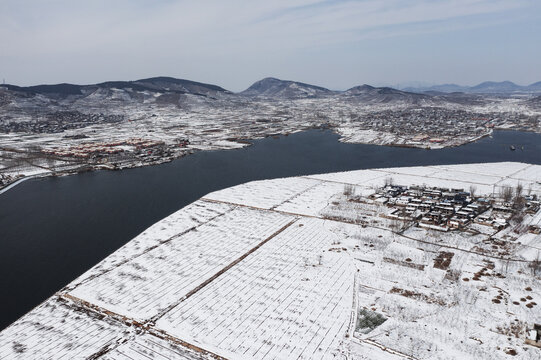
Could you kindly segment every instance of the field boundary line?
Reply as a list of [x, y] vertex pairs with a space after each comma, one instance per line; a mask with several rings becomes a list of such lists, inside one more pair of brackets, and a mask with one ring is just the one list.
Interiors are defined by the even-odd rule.
[[288, 228], [297, 221], [300, 219], [296, 216], [295, 218], [283, 226], [268, 237], [263, 240], [251, 249], [229, 264], [220, 270], [215, 274], [193, 289], [176, 302], [172, 304], [165, 309], [160, 313], [151, 318], [150, 322], [154, 323], [181, 303], [192, 296], [205, 287], [246, 258], [257, 250], [266, 243], [268, 242]]
[[[161, 339], [173, 342], [187, 349], [214, 359], [221, 360], [227, 360], [226, 358], [217, 354], [173, 336], [163, 330], [154, 328], [153, 324], [142, 323], [131, 318], [106, 309], [69, 294], [57, 294], [58, 297], [73, 304], [72, 306], [68, 305], [67, 307], [78, 306], [86, 310], [86, 312], [97, 314], [99, 316], [105, 316], [121, 323], [129, 328], [134, 327], [145, 333]], [[133, 340], [136, 336], [132, 336], [128, 338], [122, 337], [95, 352], [90, 358], [98, 358], [115, 349], [127, 341]]]

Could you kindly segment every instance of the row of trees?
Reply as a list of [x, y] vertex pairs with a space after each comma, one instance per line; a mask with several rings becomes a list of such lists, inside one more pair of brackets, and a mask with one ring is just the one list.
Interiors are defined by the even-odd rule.
[[[524, 188], [522, 184], [518, 183], [515, 188], [510, 187], [512, 186], [507, 185], [500, 187], [499, 194], [500, 197], [506, 202], [512, 202], [510, 201], [516, 202], [523, 198], [523, 194]], [[531, 195], [531, 187], [529, 187], [527, 191], [527, 195]]]

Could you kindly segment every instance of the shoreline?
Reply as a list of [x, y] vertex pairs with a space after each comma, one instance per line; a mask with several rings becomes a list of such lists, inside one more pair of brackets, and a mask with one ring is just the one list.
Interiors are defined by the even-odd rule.
[[304, 128], [294, 132], [278, 133], [269, 134], [263, 137], [250, 139], [242, 138], [230, 138], [229, 141], [236, 142], [243, 146], [236, 148], [227, 148], [205, 149], [192, 148], [190, 152], [177, 157], [168, 158], [148, 163], [135, 163], [122, 165], [118, 166], [114, 165], [98, 164], [83, 164], [76, 168], [59, 171], [51, 171], [23, 177], [18, 179], [14, 182], [0, 188], [0, 195], [10, 190], [24, 181], [35, 178], [56, 177], [73, 175], [86, 172], [103, 170], [116, 171], [139, 168], [167, 163], [201, 151], [213, 151], [236, 150], [242, 149], [254, 145], [254, 141], [269, 138], [276, 138], [282, 136], [288, 136], [295, 133], [313, 130], [329, 130], [333, 133], [339, 136], [337, 141], [349, 144], [371, 145], [404, 148], [414, 149], [437, 150], [448, 148], [454, 148], [473, 143], [486, 137], [493, 135], [494, 130], [501, 131], [520, 131], [534, 133], [538, 132], [532, 131], [509, 129], [491, 129], [490, 132], [484, 134], [457, 145], [450, 145], [430, 148], [426, 146], [411, 144], [382, 144], [366, 142], [343, 141], [343, 136], [338, 132], [338, 128], [330, 126], [316, 126], [312, 127]]
[[11, 189], [23, 182], [34, 178], [45, 177], [50, 175], [43, 174], [41, 175], [40, 174], [36, 175], [26, 176], [19, 179], [14, 182], [9, 184], [2, 188], [0, 188], [0, 195], [1, 195]]

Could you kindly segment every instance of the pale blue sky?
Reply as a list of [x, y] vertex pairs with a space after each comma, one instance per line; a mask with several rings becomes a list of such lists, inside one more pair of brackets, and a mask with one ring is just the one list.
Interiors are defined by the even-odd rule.
[[243, 90], [256, 80], [268, 76], [297, 80], [336, 89], [344, 89], [364, 83], [376, 85], [405, 85], [411, 82], [474, 84], [487, 80], [511, 80], [523, 86], [541, 80], [541, 0], [339, 0], [334, 1], [308, 0], [203, 0], [195, 1], [173, 0], [47, 0], [0, 0], [0, 77], [13, 84], [28, 85], [43, 83], [94, 83], [109, 80], [133, 80], [146, 77], [164, 75], [217, 84], [233, 91]]

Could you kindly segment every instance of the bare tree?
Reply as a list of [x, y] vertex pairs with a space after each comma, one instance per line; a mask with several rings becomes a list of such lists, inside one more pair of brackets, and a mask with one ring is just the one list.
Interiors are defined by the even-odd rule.
[[475, 198], [475, 194], [477, 189], [475, 185], [470, 185], [469, 190], [471, 198], [473, 199]]
[[398, 219], [394, 218], [391, 220], [390, 227], [393, 232], [398, 232], [400, 229], [400, 221]]
[[529, 266], [532, 270], [532, 274], [533, 276], [537, 276], [537, 273], [540, 269], [541, 271], [541, 260], [539, 251], [538, 251], [536, 259], [530, 262]]
[[392, 186], [394, 184], [394, 180], [393, 177], [389, 176], [384, 179], [384, 185], [387, 186]]
[[509, 202], [512, 199], [513, 195], [513, 189], [509, 186], [505, 185], [500, 188], [500, 196], [505, 202]]
[[519, 211], [518, 211], [510, 218], [513, 219], [517, 224], [521, 224], [522, 223], [524, 219], [524, 215], [523, 212]]
[[515, 197], [515, 198], [513, 202], [513, 208], [516, 212], [521, 214], [521, 210], [523, 210], [526, 205], [526, 201], [524, 197], [520, 196], [522, 197]]
[[525, 199], [522, 195], [523, 187], [521, 183], [518, 183], [515, 189], [515, 196], [513, 200], [513, 208], [518, 211], [523, 209], [524, 208], [526, 204], [526, 200]]
[[515, 197], [519, 197], [522, 196], [523, 186], [521, 183], [517, 183], [516, 187], [515, 188]]
[[355, 195], [355, 189], [353, 185], [349, 184], [345, 184], [344, 186], [343, 193], [345, 195], [348, 197]]

